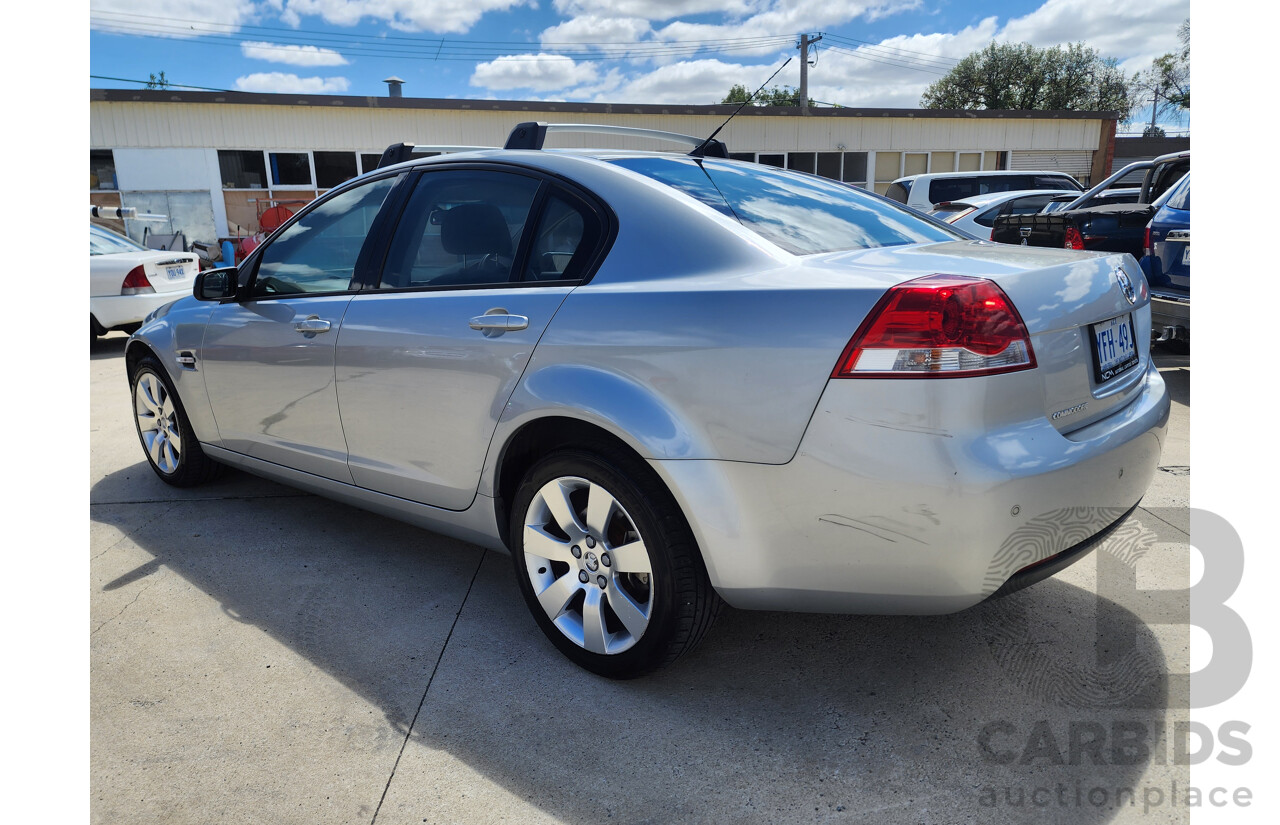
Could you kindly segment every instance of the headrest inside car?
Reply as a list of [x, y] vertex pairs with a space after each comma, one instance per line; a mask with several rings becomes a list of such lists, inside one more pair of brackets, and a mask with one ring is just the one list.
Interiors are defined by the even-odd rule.
[[490, 254], [505, 257], [511, 256], [511, 241], [507, 224], [498, 208], [490, 204], [459, 204], [441, 215], [441, 243], [446, 252], [457, 255], [483, 255]]

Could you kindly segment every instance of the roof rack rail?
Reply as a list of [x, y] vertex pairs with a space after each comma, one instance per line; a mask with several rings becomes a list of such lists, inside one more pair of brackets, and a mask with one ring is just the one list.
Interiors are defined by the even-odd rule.
[[[530, 122], [522, 122], [513, 129], [505, 145], [504, 149], [542, 149], [548, 132], [598, 133], [669, 141], [689, 145], [701, 156], [728, 158], [728, 151], [724, 142], [670, 132], [632, 127], [600, 124]], [[697, 151], [701, 146], [703, 151]]]
[[382, 154], [376, 168], [382, 168], [410, 160], [414, 154], [434, 153], [438, 154], [442, 153], [472, 151], [494, 149], [499, 148], [495, 146], [447, 145], [418, 145], [407, 143], [390, 144]]

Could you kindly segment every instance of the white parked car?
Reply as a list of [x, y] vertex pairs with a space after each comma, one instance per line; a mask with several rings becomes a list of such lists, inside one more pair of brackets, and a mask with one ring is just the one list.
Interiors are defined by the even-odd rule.
[[195, 254], [148, 249], [126, 237], [91, 223], [90, 228], [91, 336], [101, 335], [111, 330], [133, 332], [150, 312], [176, 299], [190, 294], [199, 269], [198, 258]]
[[926, 213], [936, 204], [948, 201], [955, 201], [984, 194], [1025, 190], [1071, 190], [1082, 193], [1083, 188], [1075, 178], [1065, 172], [1051, 171], [993, 171], [984, 171], [918, 174], [897, 179], [887, 188], [886, 197]]

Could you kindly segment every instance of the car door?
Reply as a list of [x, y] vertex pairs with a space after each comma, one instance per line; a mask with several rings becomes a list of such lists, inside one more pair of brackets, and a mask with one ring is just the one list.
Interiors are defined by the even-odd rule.
[[598, 202], [531, 173], [480, 166], [441, 165], [447, 167], [421, 173], [396, 228], [379, 282], [353, 297], [344, 319], [337, 350], [337, 393], [350, 454], [349, 465], [355, 484], [383, 493], [452, 510], [466, 509], [474, 499], [484, 461], [496, 424], [540, 337], [567, 294], [591, 272], [603, 250], [607, 220]]
[[334, 370], [336, 341], [344, 313], [354, 293], [357, 272], [372, 260], [379, 212], [398, 179], [394, 175], [362, 183], [315, 204], [268, 241], [243, 267], [237, 300], [216, 305], [207, 326], [199, 360], [223, 447], [246, 455], [348, 483], [352, 481], [346, 462], [347, 450], [338, 413]]

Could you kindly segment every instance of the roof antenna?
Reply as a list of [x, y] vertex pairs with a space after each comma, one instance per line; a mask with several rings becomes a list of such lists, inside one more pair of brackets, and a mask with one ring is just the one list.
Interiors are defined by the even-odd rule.
[[[714, 139], [729, 122], [768, 85], [779, 72], [789, 64], [792, 58], [788, 57], [786, 61], [751, 95], [703, 142], [689, 153], [690, 156], [699, 157], [704, 157], [708, 154], [708, 150], [713, 144]], [[715, 153], [722, 157], [728, 155], [722, 143], [716, 142], [723, 153]]]

